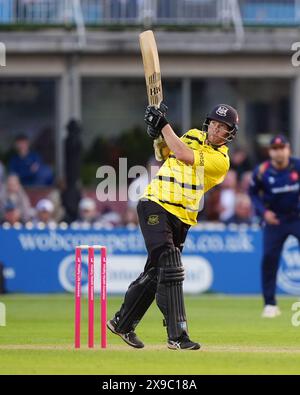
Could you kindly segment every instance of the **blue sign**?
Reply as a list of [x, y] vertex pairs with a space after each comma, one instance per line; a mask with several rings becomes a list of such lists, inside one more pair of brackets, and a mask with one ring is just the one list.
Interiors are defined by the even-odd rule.
[[[107, 249], [107, 287], [109, 293], [124, 293], [128, 286], [141, 272], [146, 261], [146, 252], [143, 239], [139, 229], [132, 230], [121, 228], [110, 230], [77, 230], [69, 228], [65, 229], [5, 229], [1, 228], [0, 233], [0, 260], [5, 266], [5, 284], [8, 292], [44, 293], [74, 291], [74, 264], [75, 246], [80, 245], [105, 245]], [[261, 292], [260, 264], [262, 249], [261, 231], [248, 229], [198, 230], [191, 229], [188, 235], [183, 252], [183, 262], [186, 269], [186, 279], [184, 285], [185, 293], [198, 293], [206, 291], [233, 294], [256, 294]], [[289, 238], [285, 245], [278, 277], [278, 291], [293, 294], [300, 295], [300, 257], [298, 245], [294, 238]], [[100, 291], [99, 263], [101, 258], [96, 255], [95, 260], [95, 290]], [[87, 292], [87, 256], [83, 253], [83, 291]]]

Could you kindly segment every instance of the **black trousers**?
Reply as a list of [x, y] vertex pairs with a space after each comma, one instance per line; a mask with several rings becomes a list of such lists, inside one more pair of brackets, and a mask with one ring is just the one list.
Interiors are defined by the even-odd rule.
[[123, 304], [118, 312], [116, 313], [115, 318], [118, 323], [117, 328], [119, 332], [126, 333], [134, 329], [154, 300], [157, 289], [158, 281], [158, 261], [161, 254], [168, 249], [176, 247], [182, 251], [188, 230], [190, 226], [184, 223], [156, 203], [148, 200], [141, 200], [138, 204], [137, 210], [139, 219], [140, 226], [145, 242], [148, 254], [148, 257], [143, 271], [137, 279], [131, 283], [125, 295]]
[[148, 254], [148, 258], [144, 270], [145, 271], [152, 267], [156, 267], [157, 262], [160, 255], [166, 249], [177, 247], [182, 251], [188, 230], [191, 227], [181, 221], [158, 204], [154, 202], [147, 200], [146, 201], [140, 200], [137, 207], [140, 226], [145, 242]]

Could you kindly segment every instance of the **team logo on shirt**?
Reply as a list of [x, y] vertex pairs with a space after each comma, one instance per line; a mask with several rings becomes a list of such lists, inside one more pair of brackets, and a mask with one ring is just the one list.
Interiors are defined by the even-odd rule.
[[159, 224], [159, 215], [150, 215], [148, 218], [147, 224], [148, 223], [150, 225], [155, 225]]
[[276, 183], [275, 182], [275, 178], [271, 176], [271, 177], [268, 178], [270, 184]]
[[221, 116], [226, 117], [228, 110], [228, 108], [224, 106], [218, 106], [220, 107], [216, 110], [216, 114], [217, 114]]
[[296, 295], [300, 295], [300, 261], [299, 244], [298, 240], [294, 237], [290, 236], [285, 243], [282, 255], [282, 261], [278, 272], [277, 283], [280, 289], [290, 294]]

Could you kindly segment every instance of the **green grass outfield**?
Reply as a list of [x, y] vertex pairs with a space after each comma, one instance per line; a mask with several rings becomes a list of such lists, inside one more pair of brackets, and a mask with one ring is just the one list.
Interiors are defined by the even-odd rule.
[[[139, 350], [128, 347], [118, 336], [108, 333], [108, 348], [104, 351], [98, 346], [100, 342], [99, 329], [99, 314], [97, 315], [96, 340], [97, 346], [93, 351], [86, 348], [87, 336], [87, 312], [85, 299], [82, 330], [82, 340], [83, 348], [79, 350], [73, 349], [74, 304], [72, 295], [6, 295], [0, 297], [0, 301], [5, 303], [7, 312], [7, 327], [0, 327], [0, 374], [224, 374], [300, 374], [300, 326], [294, 327], [291, 322], [292, 314], [291, 305], [297, 301], [296, 297], [279, 297], [279, 304], [283, 312], [282, 316], [270, 320], [260, 318], [262, 304], [260, 297], [232, 297], [213, 295], [206, 295], [194, 297], [186, 297], [186, 305], [189, 321], [189, 327], [191, 338], [202, 343], [203, 347], [198, 351], [175, 351], [167, 349], [165, 330], [162, 326], [161, 314], [154, 303], [137, 329], [137, 333], [147, 346], [143, 349]], [[108, 306], [109, 316], [119, 307], [122, 298], [110, 297]]]

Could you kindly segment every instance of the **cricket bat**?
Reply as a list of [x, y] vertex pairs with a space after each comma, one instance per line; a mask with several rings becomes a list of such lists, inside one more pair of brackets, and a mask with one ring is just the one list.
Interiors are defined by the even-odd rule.
[[[140, 34], [139, 38], [142, 55], [147, 91], [148, 101], [149, 105], [159, 107], [163, 99], [161, 76], [158, 52], [156, 43], [153, 31], [149, 30]], [[156, 160], [159, 161], [165, 160], [169, 153], [169, 149], [163, 137], [159, 136], [153, 143]]]

